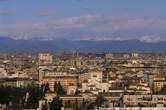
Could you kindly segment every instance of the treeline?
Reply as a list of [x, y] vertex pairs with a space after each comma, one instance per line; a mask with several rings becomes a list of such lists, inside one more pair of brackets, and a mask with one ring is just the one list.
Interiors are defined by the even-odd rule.
[[30, 85], [24, 88], [13, 87], [7, 86], [0, 86], [0, 104], [6, 105], [8, 109], [15, 109], [19, 110], [24, 109], [36, 109], [38, 106], [39, 99], [40, 101], [44, 96], [44, 95], [49, 88], [47, 84], [45, 84], [40, 86], [38, 85]]

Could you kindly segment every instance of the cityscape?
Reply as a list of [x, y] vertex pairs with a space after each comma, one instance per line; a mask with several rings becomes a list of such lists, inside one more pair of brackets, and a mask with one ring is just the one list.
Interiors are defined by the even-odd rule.
[[0, 0], [0, 110], [166, 110], [166, 12], [166, 0]]
[[47, 53], [49, 52], [29, 54], [28, 53], [8, 54], [1, 54], [0, 57], [0, 106], [2, 110], [15, 110], [26, 109], [49, 110], [89, 110], [119, 108], [125, 108], [140, 107], [144, 108], [149, 107], [155, 107], [159, 109], [165, 108], [166, 104], [166, 77], [165, 73], [166, 69], [166, 54], [134, 53], [95, 53], [97, 54], [89, 53], [81, 53], [77, 51], [71, 53]]

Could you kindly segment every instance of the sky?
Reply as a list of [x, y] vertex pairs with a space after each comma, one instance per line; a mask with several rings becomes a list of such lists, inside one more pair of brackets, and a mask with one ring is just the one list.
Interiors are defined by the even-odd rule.
[[147, 42], [156, 42], [166, 40], [166, 0], [0, 0], [0, 36], [4, 36], [9, 37], [16, 39], [45, 39], [49, 40], [54, 39], [60, 39], [83, 40], [119, 40], [138, 39]]

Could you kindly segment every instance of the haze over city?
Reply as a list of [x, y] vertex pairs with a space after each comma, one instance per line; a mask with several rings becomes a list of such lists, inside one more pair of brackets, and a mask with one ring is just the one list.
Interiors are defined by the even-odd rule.
[[58, 39], [83, 40], [121, 40], [138, 39], [145, 42], [157, 42], [162, 41], [166, 39], [166, 19], [165, 21], [166, 15], [166, 6], [165, 8], [166, 0], [155, 1], [157, 0], [122, 0], [61, 0], [0, 0], [0, 36], [10, 37], [16, 39], [43, 39], [47, 40]]

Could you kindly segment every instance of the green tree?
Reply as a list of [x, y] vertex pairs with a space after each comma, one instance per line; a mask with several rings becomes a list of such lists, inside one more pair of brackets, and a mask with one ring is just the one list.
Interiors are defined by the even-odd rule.
[[57, 95], [65, 95], [65, 93], [64, 89], [59, 81], [58, 83], [56, 82], [55, 81], [54, 88], [54, 89]]
[[62, 100], [59, 100], [61, 99], [57, 96], [58, 97], [55, 97], [51, 103], [50, 108], [50, 110], [61, 110], [62, 104]]
[[99, 107], [104, 104], [106, 100], [102, 94], [99, 94], [96, 98], [96, 99], [95, 103], [97, 107]]
[[86, 108], [86, 110], [90, 110], [94, 109], [95, 105], [96, 104], [92, 102], [91, 104], [90, 102]]
[[82, 104], [80, 106], [80, 110], [85, 110], [86, 106], [86, 102], [85, 99], [83, 99]]
[[27, 103], [25, 104], [25, 108], [28, 109], [34, 109], [38, 107], [38, 103], [39, 101], [42, 97], [42, 90], [39, 86], [39, 85], [36, 86], [34, 85], [30, 86], [28, 86], [27, 89], [28, 94], [29, 92], [29, 97]]
[[69, 101], [65, 102], [65, 109], [69, 109], [72, 108], [71, 102], [68, 100]]
[[0, 89], [0, 104], [4, 104], [9, 105], [9, 103], [11, 104], [11, 108], [14, 109], [21, 109], [23, 105], [22, 102], [23, 104], [24, 99], [25, 98], [23, 98], [26, 92], [26, 90], [22, 88], [14, 87], [5, 86], [7, 87], [3, 86], [1, 86]]
[[78, 102], [77, 98], [76, 97], [75, 104], [75, 110], [78, 110], [79, 109]]
[[164, 87], [156, 94], [166, 94], [166, 86], [164, 84]]
[[46, 85], [45, 83], [45, 92], [50, 91], [49, 84], [48, 82]]

